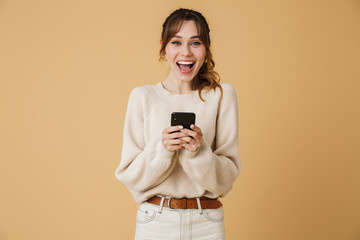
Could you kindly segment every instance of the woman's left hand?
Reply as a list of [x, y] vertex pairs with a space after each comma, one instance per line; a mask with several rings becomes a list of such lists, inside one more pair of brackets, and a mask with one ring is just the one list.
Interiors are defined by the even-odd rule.
[[192, 152], [196, 152], [200, 147], [203, 141], [203, 134], [200, 128], [197, 126], [193, 124], [189, 127], [193, 130], [187, 129], [185, 128], [181, 130], [181, 132], [186, 134], [189, 135], [185, 137], [181, 137], [182, 141], [183, 140], [187, 142], [180, 145], [185, 148], [189, 151]]

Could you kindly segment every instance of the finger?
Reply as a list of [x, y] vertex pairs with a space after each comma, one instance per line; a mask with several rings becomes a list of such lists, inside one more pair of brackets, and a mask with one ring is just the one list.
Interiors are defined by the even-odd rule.
[[194, 125], [189, 126], [192, 128], [190, 129], [185, 128], [179, 131], [184, 132], [192, 136], [191, 133], [192, 132], [194, 132], [201, 136], [203, 136], [203, 134], [200, 128]]
[[176, 132], [169, 134], [165, 134], [162, 136], [162, 140], [164, 141], [167, 140], [180, 139], [180, 138], [188, 136], [187, 134], [180, 132]]
[[187, 134], [195, 139], [197, 140], [195, 141], [202, 141], [202, 136], [197, 132], [187, 129], [180, 130], [182, 131], [180, 132], [185, 133]]
[[173, 151], [183, 148], [181, 145], [175, 145], [177, 146], [173, 146], [172, 149]]
[[185, 144], [181, 144], [181, 146], [187, 149], [188, 151], [193, 152], [197, 151], [199, 149], [200, 145], [196, 144], [198, 145]]
[[182, 127], [184, 126], [178, 125], [177, 126], [173, 126], [166, 128], [163, 130], [163, 134], [168, 134], [173, 132], [178, 131], [184, 128]]
[[191, 138], [187, 139], [190, 141], [188, 142], [180, 145], [186, 148], [188, 150], [193, 152], [200, 148], [201, 144], [201, 142], [197, 142]]
[[201, 136], [203, 136], [203, 134], [200, 128], [200, 127], [197, 126], [193, 124], [189, 127], [194, 131], [196, 132]]
[[182, 148], [181, 144], [183, 144], [187, 142], [181, 139], [174, 139], [172, 140], [163, 140], [163, 144], [165, 148], [166, 149], [170, 152], [172, 152], [178, 149], [181, 149]]
[[171, 139], [173, 140], [168, 140], [164, 141], [166, 145], [179, 145], [185, 143], [186, 143], [186, 141], [182, 139]]
[[181, 132], [175, 132], [173, 133], [165, 135], [169, 138], [167, 139], [175, 139], [184, 137], [189, 136], [185, 133]]
[[193, 138], [189, 137], [183, 137], [180, 139], [184, 140], [187, 144], [194, 144], [196, 142]]

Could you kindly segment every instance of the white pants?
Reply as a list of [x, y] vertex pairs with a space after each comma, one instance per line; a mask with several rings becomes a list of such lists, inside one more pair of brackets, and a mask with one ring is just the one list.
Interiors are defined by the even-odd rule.
[[162, 207], [145, 202], [138, 207], [135, 240], [225, 240], [223, 213], [223, 208], [221, 207], [217, 209], [205, 209], [201, 210], [197, 209], [171, 209], [167, 207]]

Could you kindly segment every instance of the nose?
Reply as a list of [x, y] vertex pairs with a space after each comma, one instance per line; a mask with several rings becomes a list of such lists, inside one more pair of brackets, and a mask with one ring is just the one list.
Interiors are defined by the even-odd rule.
[[182, 48], [182, 55], [185, 56], [191, 56], [192, 54], [190, 46], [186, 44], [187, 45], [184, 44]]

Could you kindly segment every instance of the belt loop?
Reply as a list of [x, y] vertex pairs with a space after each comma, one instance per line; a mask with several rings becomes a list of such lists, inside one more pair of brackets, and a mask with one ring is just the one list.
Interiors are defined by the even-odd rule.
[[198, 197], [196, 198], [198, 207], [200, 211], [200, 214], [203, 214], [203, 211], [201, 205], [200, 198]]
[[168, 199], [167, 205], [169, 206], [167, 207], [171, 209], [171, 202], [172, 198], [170, 196]]
[[160, 205], [158, 213], [160, 213], [161, 215], [163, 208], [164, 202], [165, 198], [166, 197], [162, 196], [161, 197]]

